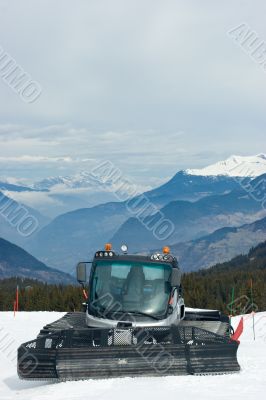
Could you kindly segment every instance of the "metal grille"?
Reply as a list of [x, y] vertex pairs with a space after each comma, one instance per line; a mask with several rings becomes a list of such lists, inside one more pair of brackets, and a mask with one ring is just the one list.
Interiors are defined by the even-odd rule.
[[91, 329], [89, 328], [76, 330], [70, 329], [59, 331], [39, 338], [26, 344], [26, 348], [47, 348], [51, 349], [60, 348], [104, 347], [123, 346], [136, 346], [140, 344], [147, 345], [157, 345], [161, 344], [166, 345], [180, 344], [195, 345], [206, 345], [206, 343], [224, 343], [229, 341], [228, 337], [219, 335], [196, 327], [173, 327], [169, 328], [157, 327], [152, 328], [139, 328], [117, 329]]

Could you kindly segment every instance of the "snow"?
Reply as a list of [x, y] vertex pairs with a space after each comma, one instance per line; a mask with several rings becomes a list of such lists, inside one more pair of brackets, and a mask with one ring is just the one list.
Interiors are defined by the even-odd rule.
[[187, 169], [186, 172], [191, 175], [208, 176], [213, 176], [222, 175], [234, 177], [256, 177], [266, 173], [266, 154], [260, 154], [253, 156], [238, 156], [234, 155], [230, 157], [224, 161], [220, 161], [216, 163], [201, 169]]
[[[102, 171], [107, 175], [100, 176], [98, 177], [86, 171], [82, 171], [73, 175], [65, 176], [52, 176], [32, 184], [30, 188], [37, 190], [47, 190], [53, 193], [57, 193], [66, 192], [72, 193], [71, 188], [72, 190], [85, 189], [94, 193], [96, 189], [96, 191], [114, 191], [120, 189], [121, 181], [117, 179], [117, 174], [113, 173], [108, 175], [108, 171]], [[151, 189], [151, 187], [147, 185], [141, 185], [139, 184], [137, 188], [139, 192]], [[128, 194], [131, 194], [131, 189], [124, 188], [128, 191]]]
[[49, 190], [55, 186], [59, 185], [63, 185], [67, 188], [97, 187], [99, 184], [89, 173], [83, 172], [82, 172], [69, 176], [61, 176], [49, 177], [41, 181], [37, 182], [35, 182], [32, 186], [32, 188], [39, 190]]
[[[253, 340], [252, 319], [251, 315], [245, 316], [244, 332], [238, 354], [238, 358], [242, 369], [239, 374], [216, 376], [185, 376], [154, 378], [124, 378], [104, 380], [95, 380], [55, 383], [20, 381], [16, 373], [16, 349], [21, 343], [35, 338], [42, 326], [61, 317], [62, 313], [44, 312], [18, 313], [15, 318], [11, 312], [0, 312], [0, 400], [16, 399], [23, 400], [62, 400], [67, 398], [77, 400], [91, 400], [127, 400], [144, 399], [161, 400], [165, 398], [179, 398], [189, 400], [199, 399], [210, 400], [232, 398], [237, 400], [256, 399], [265, 399], [266, 383], [266, 312], [255, 314], [256, 341]], [[233, 319], [234, 327], [238, 323], [239, 317]]]

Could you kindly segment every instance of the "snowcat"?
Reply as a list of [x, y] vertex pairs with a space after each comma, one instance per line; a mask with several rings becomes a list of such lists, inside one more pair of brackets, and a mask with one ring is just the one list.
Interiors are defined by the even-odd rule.
[[238, 340], [239, 333], [233, 333], [230, 324], [229, 317], [216, 310], [189, 309], [185, 307], [181, 283], [181, 273], [177, 260], [170, 252], [169, 247], [164, 247], [163, 252], [146, 255], [128, 254], [126, 245], [122, 245], [120, 254], [113, 251], [111, 244], [106, 244], [105, 249], [96, 252], [92, 262], [80, 262], [77, 266], [77, 280], [82, 286], [86, 300], [83, 304], [83, 312], [68, 313], [60, 319], [44, 327], [36, 338], [20, 346], [18, 350], [18, 374], [21, 379], [33, 380], [72, 380], [120, 377], [217, 374], [233, 373], [239, 371], [240, 367], [237, 360]]

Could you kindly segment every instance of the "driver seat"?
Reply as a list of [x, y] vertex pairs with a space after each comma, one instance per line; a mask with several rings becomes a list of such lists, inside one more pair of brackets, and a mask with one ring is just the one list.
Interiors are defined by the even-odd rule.
[[128, 275], [125, 282], [123, 290], [124, 296], [124, 301], [127, 302], [134, 303], [138, 303], [142, 301], [143, 295], [144, 294], [145, 276], [143, 270], [143, 268], [138, 266], [133, 266], [128, 274]]

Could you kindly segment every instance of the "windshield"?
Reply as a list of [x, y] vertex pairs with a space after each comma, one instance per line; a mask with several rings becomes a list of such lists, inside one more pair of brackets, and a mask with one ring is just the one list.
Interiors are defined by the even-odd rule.
[[157, 264], [136, 262], [98, 261], [93, 271], [91, 288], [90, 293], [90, 301], [97, 310], [108, 310], [112, 313], [127, 312], [137, 314], [147, 314], [152, 316], [165, 315], [171, 290], [169, 279], [171, 272], [171, 266], [166, 264]]

